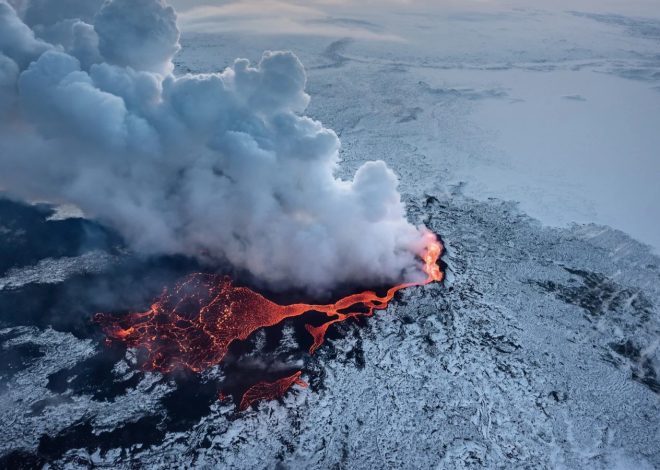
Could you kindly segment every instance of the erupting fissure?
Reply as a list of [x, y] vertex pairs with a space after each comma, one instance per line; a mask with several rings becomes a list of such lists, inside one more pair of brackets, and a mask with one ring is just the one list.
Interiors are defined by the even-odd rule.
[[[373, 315], [374, 311], [386, 309], [397, 292], [403, 289], [443, 280], [444, 275], [438, 263], [444, 247], [433, 233], [425, 232], [425, 247], [421, 256], [426, 277], [425, 281], [404, 283], [392, 287], [382, 297], [371, 290], [347, 296], [332, 304], [321, 305], [300, 303], [285, 305], [276, 304], [249, 288], [235, 286], [229, 277], [210, 274], [192, 273], [170, 291], [166, 289], [148, 311], [118, 316], [102, 313], [96, 315], [95, 320], [102, 328], [109, 340], [121, 341], [129, 347], [138, 348], [145, 352], [144, 369], [169, 373], [178, 368], [185, 368], [198, 372], [219, 364], [224, 358], [232, 342], [246, 339], [258, 329], [273, 326], [288, 318], [299, 316], [312, 311], [324, 314], [328, 320], [319, 326], [305, 325], [313, 339], [310, 354], [320, 347], [330, 326], [354, 317]], [[260, 399], [270, 399], [283, 395], [293, 384], [303, 384], [299, 372], [272, 383], [261, 382], [253, 386], [244, 395], [239, 408], [244, 409]]]

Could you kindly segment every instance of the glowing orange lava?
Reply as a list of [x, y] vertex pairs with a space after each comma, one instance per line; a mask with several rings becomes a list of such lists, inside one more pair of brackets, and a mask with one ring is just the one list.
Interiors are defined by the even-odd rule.
[[272, 400], [283, 396], [293, 385], [298, 385], [305, 388], [309, 385], [301, 379], [302, 372], [299, 371], [290, 376], [281, 378], [273, 382], [260, 382], [252, 386], [244, 393], [239, 406], [239, 410], [244, 410], [257, 401], [266, 400]]
[[[408, 287], [419, 286], [442, 280], [444, 275], [437, 263], [444, 248], [436, 236], [430, 232], [425, 233], [425, 248], [421, 256], [424, 263], [423, 270], [427, 276], [424, 281], [400, 284], [389, 289], [384, 296], [368, 291], [347, 296], [333, 304], [319, 305], [301, 303], [288, 305], [278, 305], [249, 288], [234, 286], [230, 277], [207, 274], [192, 274], [176, 285], [172, 291], [165, 290], [147, 312], [132, 313], [119, 317], [103, 313], [95, 315], [95, 320], [102, 328], [109, 340], [121, 341], [129, 347], [139, 348], [146, 353], [145, 369], [166, 372], [182, 367], [198, 372], [220, 363], [225, 356], [231, 343], [237, 340], [245, 340], [258, 329], [273, 326], [288, 318], [299, 316], [307, 312], [315, 311], [326, 315], [327, 321], [319, 326], [305, 325], [313, 339], [310, 354], [323, 344], [327, 330], [331, 325], [357, 316], [371, 316], [377, 310], [386, 309], [397, 292]], [[247, 402], [246, 407], [257, 399], [254, 390], [280, 390], [290, 377], [268, 385], [261, 382], [247, 391], [240, 406]], [[284, 392], [300, 378], [299, 373], [295, 380], [285, 387]]]

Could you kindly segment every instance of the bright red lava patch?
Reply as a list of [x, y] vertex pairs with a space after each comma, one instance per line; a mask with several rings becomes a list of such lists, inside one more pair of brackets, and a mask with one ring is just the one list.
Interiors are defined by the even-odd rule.
[[[437, 264], [444, 247], [434, 234], [427, 232], [425, 236], [426, 246], [421, 256], [424, 263], [422, 268], [428, 277], [419, 283], [404, 283], [390, 288], [383, 297], [370, 290], [347, 296], [332, 304], [319, 305], [302, 303], [280, 306], [247, 287], [236, 287], [228, 276], [196, 273], [188, 276], [170, 291], [166, 289], [147, 312], [127, 314], [121, 317], [100, 313], [94, 318], [109, 339], [122, 342], [129, 347], [141, 348], [146, 354], [145, 369], [167, 373], [179, 368], [185, 368], [198, 372], [219, 364], [224, 358], [232, 341], [246, 339], [258, 329], [273, 326], [288, 318], [300, 316], [307, 312], [315, 311], [326, 315], [327, 321], [319, 326], [305, 325], [313, 339], [310, 354], [322, 345], [327, 331], [331, 325], [354, 317], [371, 316], [375, 311], [386, 309], [396, 293], [402, 289], [442, 281], [445, 275]], [[272, 383], [262, 382], [252, 386], [244, 395], [239, 408], [244, 409], [259, 400], [281, 397], [294, 383], [303, 383], [300, 372]]]
[[290, 376], [281, 378], [273, 382], [259, 382], [248, 389], [243, 396], [239, 408], [241, 410], [246, 410], [249, 406], [258, 401], [265, 400], [273, 400], [283, 396], [293, 385], [298, 385], [305, 388], [309, 385], [300, 378], [303, 371], [299, 371]]

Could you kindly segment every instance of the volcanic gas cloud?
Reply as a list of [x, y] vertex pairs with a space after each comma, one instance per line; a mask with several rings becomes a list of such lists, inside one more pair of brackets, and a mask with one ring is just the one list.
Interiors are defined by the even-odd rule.
[[270, 290], [302, 288], [318, 294], [341, 284], [385, 284], [416, 276], [415, 256], [422, 248], [423, 234], [406, 220], [394, 173], [381, 161], [366, 162], [349, 181], [335, 177], [340, 143], [336, 133], [303, 114], [310, 99], [305, 92], [306, 74], [299, 60], [290, 52], [266, 52], [256, 66], [241, 58], [223, 72], [175, 75], [172, 59], [180, 48], [175, 11], [161, 0], [0, 0], [0, 187], [22, 198], [72, 203], [89, 216], [117, 230], [140, 254], [184, 254], [208, 263], [227, 262], [263, 281]]

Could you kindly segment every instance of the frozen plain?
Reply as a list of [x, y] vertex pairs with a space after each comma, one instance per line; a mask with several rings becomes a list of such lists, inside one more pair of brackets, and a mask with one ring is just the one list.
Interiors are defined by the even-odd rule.
[[[444, 285], [408, 290], [390, 309], [361, 325], [347, 325], [313, 357], [301, 354], [287, 325], [280, 347], [266, 355], [285, 362], [302, 363], [310, 389], [295, 389], [281, 402], [269, 402], [241, 415], [206, 391], [221, 369], [184, 381], [134, 371], [132, 354], [107, 354], [97, 335], [86, 336], [63, 321], [49, 326], [11, 313], [30, 309], [30, 299], [48, 292], [71, 292], [70, 281], [83, 273], [102, 273], [131, 256], [123, 252], [107, 254], [93, 246], [78, 258], [70, 253], [17, 263], [0, 275], [0, 305], [8, 320], [1, 337], [4, 357], [23, 350], [30, 359], [3, 370], [0, 416], [9, 424], [1, 451], [9, 462], [86, 468], [92, 465], [125, 466], [268, 468], [660, 468], [659, 337], [660, 261], [650, 248], [618, 230], [595, 224], [565, 225], [571, 222], [604, 222], [658, 247], [656, 188], [641, 183], [658, 176], [657, 137], [649, 126], [660, 122], [660, 61], [660, 22], [612, 15], [596, 16], [566, 12], [514, 11], [501, 16], [466, 14], [438, 29], [441, 17], [409, 15], [392, 27], [393, 17], [327, 17], [325, 23], [345, 28], [322, 36], [186, 33], [177, 63], [178, 73], [220, 70], [238, 56], [258, 60], [263, 49], [292, 49], [309, 70], [310, 114], [338, 132], [343, 142], [341, 174], [349, 176], [362, 161], [381, 157], [398, 173], [411, 220], [425, 224], [444, 237], [448, 278]], [[537, 118], [551, 112], [552, 123], [583, 114], [581, 131], [598, 118], [608, 143], [639, 143], [629, 160], [596, 162], [617, 189], [624, 202], [618, 213], [610, 194], [600, 189], [592, 161], [562, 161], [554, 150], [563, 142], [567, 153], [605, 144], [596, 137], [585, 144], [567, 128], [552, 128]], [[28, 228], [8, 216], [1, 218], [6, 250], [20, 245]], [[627, 116], [606, 118], [620, 95], [636, 97]], [[195, 398], [199, 411], [182, 413], [172, 401]], [[471, 27], [461, 51], [442, 45]], [[95, 369], [111, 370], [110, 383], [94, 381]], [[432, 31], [412, 44], [402, 39], [411, 31]], [[524, 139], [515, 146], [517, 124], [525, 126]], [[547, 133], [547, 144], [530, 150], [531, 144]], [[616, 120], [641, 119], [629, 130]], [[641, 200], [649, 203], [644, 212], [635, 213]], [[252, 338], [258, 352], [263, 338]], [[610, 138], [618, 130], [622, 141]]]

